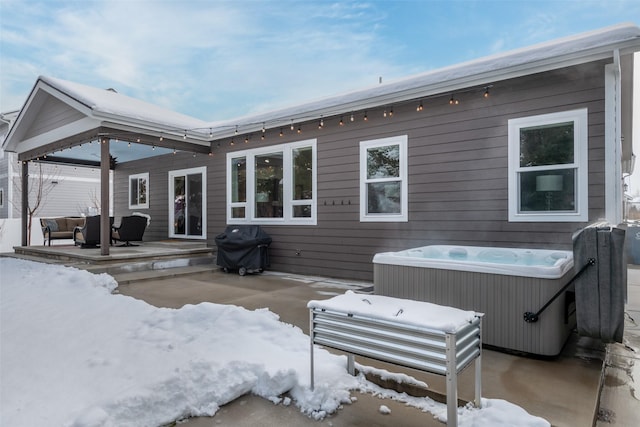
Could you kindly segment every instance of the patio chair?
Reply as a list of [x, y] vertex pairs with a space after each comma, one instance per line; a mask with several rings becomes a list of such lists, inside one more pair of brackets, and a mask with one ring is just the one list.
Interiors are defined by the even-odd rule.
[[[73, 234], [74, 241], [74, 245], [79, 245], [83, 248], [90, 247], [97, 247], [100, 243], [100, 214], [95, 216], [90, 216], [86, 217], [84, 226], [75, 227]], [[110, 216], [110, 226], [113, 225], [114, 218]]]
[[138, 246], [130, 243], [132, 241], [142, 241], [143, 235], [147, 225], [147, 218], [136, 215], [126, 216], [121, 218], [121, 221], [119, 227], [112, 227], [112, 240], [114, 241], [126, 242], [122, 246]]

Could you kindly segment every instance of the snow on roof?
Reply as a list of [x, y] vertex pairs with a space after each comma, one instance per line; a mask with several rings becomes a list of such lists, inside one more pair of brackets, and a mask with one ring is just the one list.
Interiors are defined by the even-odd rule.
[[209, 126], [206, 122], [153, 104], [118, 93], [113, 90], [101, 89], [52, 77], [40, 76], [38, 79], [79, 102], [89, 108], [97, 115], [117, 116], [143, 122], [152, 123], [170, 129], [203, 129]]
[[40, 80], [64, 93], [90, 108], [96, 115], [117, 117], [123, 121], [134, 120], [176, 131], [187, 130], [204, 135], [211, 132], [215, 139], [230, 136], [239, 128], [241, 132], [252, 132], [264, 126], [269, 127], [282, 126], [292, 120], [305, 121], [393, 103], [494, 82], [499, 80], [532, 73], [611, 56], [614, 48], [623, 47], [636, 51], [640, 49], [640, 28], [631, 23], [621, 24], [544, 43], [446, 67], [383, 84], [269, 112], [246, 116], [230, 120], [206, 122], [142, 101], [117, 93], [55, 78], [41, 76]]
[[551, 69], [566, 66], [569, 59], [587, 58], [577, 62], [596, 59], [612, 56], [613, 49], [626, 44], [631, 44], [634, 51], [640, 50], [640, 28], [629, 22], [605, 28], [482, 58], [434, 70], [391, 82], [274, 111], [225, 121], [213, 122], [209, 124], [214, 133], [237, 127], [279, 122], [279, 126], [291, 120], [308, 120], [319, 118], [322, 113], [326, 116], [367, 108], [386, 105], [395, 102], [444, 93], [474, 85], [487, 84], [501, 79], [515, 77], [511, 73], [518, 72], [522, 75], [541, 71], [536, 68], [543, 64]]

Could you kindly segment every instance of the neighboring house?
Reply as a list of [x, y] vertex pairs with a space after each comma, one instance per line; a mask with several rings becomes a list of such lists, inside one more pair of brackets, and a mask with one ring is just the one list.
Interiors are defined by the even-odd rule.
[[[5, 150], [18, 152], [21, 160], [49, 155], [51, 161], [61, 152], [75, 153], [80, 142], [101, 141], [115, 158], [114, 211], [117, 217], [139, 210], [153, 217], [145, 239], [199, 239], [213, 246], [215, 236], [231, 224], [260, 224], [272, 236], [271, 263], [273, 270], [371, 280], [374, 253], [437, 244], [571, 249], [571, 233], [600, 218], [616, 224], [623, 220], [623, 175], [631, 173], [633, 52], [640, 51], [640, 29], [632, 25], [621, 25], [432, 71], [412, 77], [278, 111], [222, 122], [206, 123], [119, 94], [47, 77], [39, 78], [5, 143]], [[102, 168], [109, 162], [103, 153]], [[167, 154], [156, 156], [162, 146]]]
[[[30, 205], [34, 206], [38, 186], [42, 185], [43, 191], [41, 207], [37, 210], [36, 215], [40, 217], [71, 216], [92, 215], [99, 213], [100, 185], [99, 169], [92, 167], [82, 167], [78, 165], [44, 163], [40, 163], [30, 168], [29, 195]], [[21, 218], [21, 169], [16, 154], [0, 149], [0, 219]], [[0, 141], [4, 141], [12, 124], [18, 115], [19, 110], [0, 114]], [[40, 185], [40, 176], [43, 177]]]

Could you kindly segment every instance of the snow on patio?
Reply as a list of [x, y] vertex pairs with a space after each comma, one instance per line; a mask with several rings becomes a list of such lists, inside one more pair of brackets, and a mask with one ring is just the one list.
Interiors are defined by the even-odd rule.
[[[352, 377], [346, 371], [346, 357], [319, 350], [315, 351], [316, 389], [309, 390], [309, 337], [296, 327], [279, 321], [278, 316], [267, 309], [251, 311], [236, 306], [207, 303], [185, 306], [180, 309], [157, 308], [137, 299], [112, 293], [118, 284], [107, 274], [96, 275], [72, 268], [0, 257], [0, 424], [14, 427], [44, 425], [76, 427], [139, 426], [158, 426], [192, 416], [214, 415], [221, 406], [248, 392], [285, 406], [292, 402], [311, 418], [320, 419], [352, 401], [349, 391], [358, 390], [402, 401], [432, 413], [437, 419], [446, 420], [446, 406], [425, 398], [414, 398], [379, 388], [362, 377]], [[461, 426], [549, 426], [547, 422], [504, 400], [483, 399], [483, 409], [459, 408]]]

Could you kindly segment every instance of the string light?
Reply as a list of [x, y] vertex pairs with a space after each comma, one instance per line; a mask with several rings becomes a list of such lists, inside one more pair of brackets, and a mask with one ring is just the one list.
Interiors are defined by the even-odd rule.
[[294, 128], [293, 119], [291, 119], [291, 121], [290, 130], [292, 130], [293, 132]]
[[318, 127], [318, 129], [322, 129], [324, 126], [324, 124], [323, 117], [321, 116]]
[[187, 130], [184, 131], [183, 139], [185, 139], [186, 141], [187, 137]]
[[459, 104], [459, 100], [453, 97], [455, 96], [451, 95], [451, 97], [449, 101], [449, 104], [452, 105], [457, 105]]
[[387, 111], [388, 110], [384, 109], [383, 116], [384, 117], [386, 118], [387, 116]]
[[363, 120], [366, 121], [368, 121], [368, 118], [367, 113], [365, 110]]
[[350, 120], [352, 122], [354, 122], [354, 117], [353, 113], [351, 113]]
[[152, 149], [154, 152], [155, 148], [155, 145], [152, 145]]
[[393, 111], [393, 107], [391, 107], [389, 113], [389, 117], [393, 117], [394, 112]]
[[174, 155], [178, 152], [177, 151], [174, 147], [173, 153]]
[[233, 138], [232, 138], [230, 142], [230, 145], [233, 146], [235, 145]]
[[139, 143], [141, 142], [141, 138], [139, 137], [137, 137], [136, 142]]
[[248, 136], [245, 136], [244, 142], [245, 144], [249, 142], [249, 140]]
[[417, 105], [416, 111], [421, 112], [419, 111], [423, 111], [423, 105], [421, 100], [418, 106]]
[[298, 135], [299, 134], [302, 132], [301, 127], [299, 124], [297, 131]]
[[488, 86], [486, 87], [485, 88], [485, 92], [484, 90], [483, 96], [484, 98], [488, 98], [490, 95], [489, 91], [490, 87]]
[[209, 128], [209, 138], [212, 138], [213, 136], [212, 128]]
[[339, 123], [340, 126], [343, 126], [344, 124], [342, 116], [341, 117]]
[[266, 131], [265, 127], [265, 123], [263, 121], [262, 126], [262, 133], [264, 134]]
[[281, 138], [283, 135], [283, 130], [284, 129], [280, 128], [279, 135]]
[[132, 147], [131, 146], [131, 142], [129, 140], [128, 144], [128, 148]]
[[163, 141], [163, 138], [162, 133], [159, 138], [159, 141]]
[[238, 127], [236, 124], [235, 129], [235, 135], [239, 134], [238, 133]]

